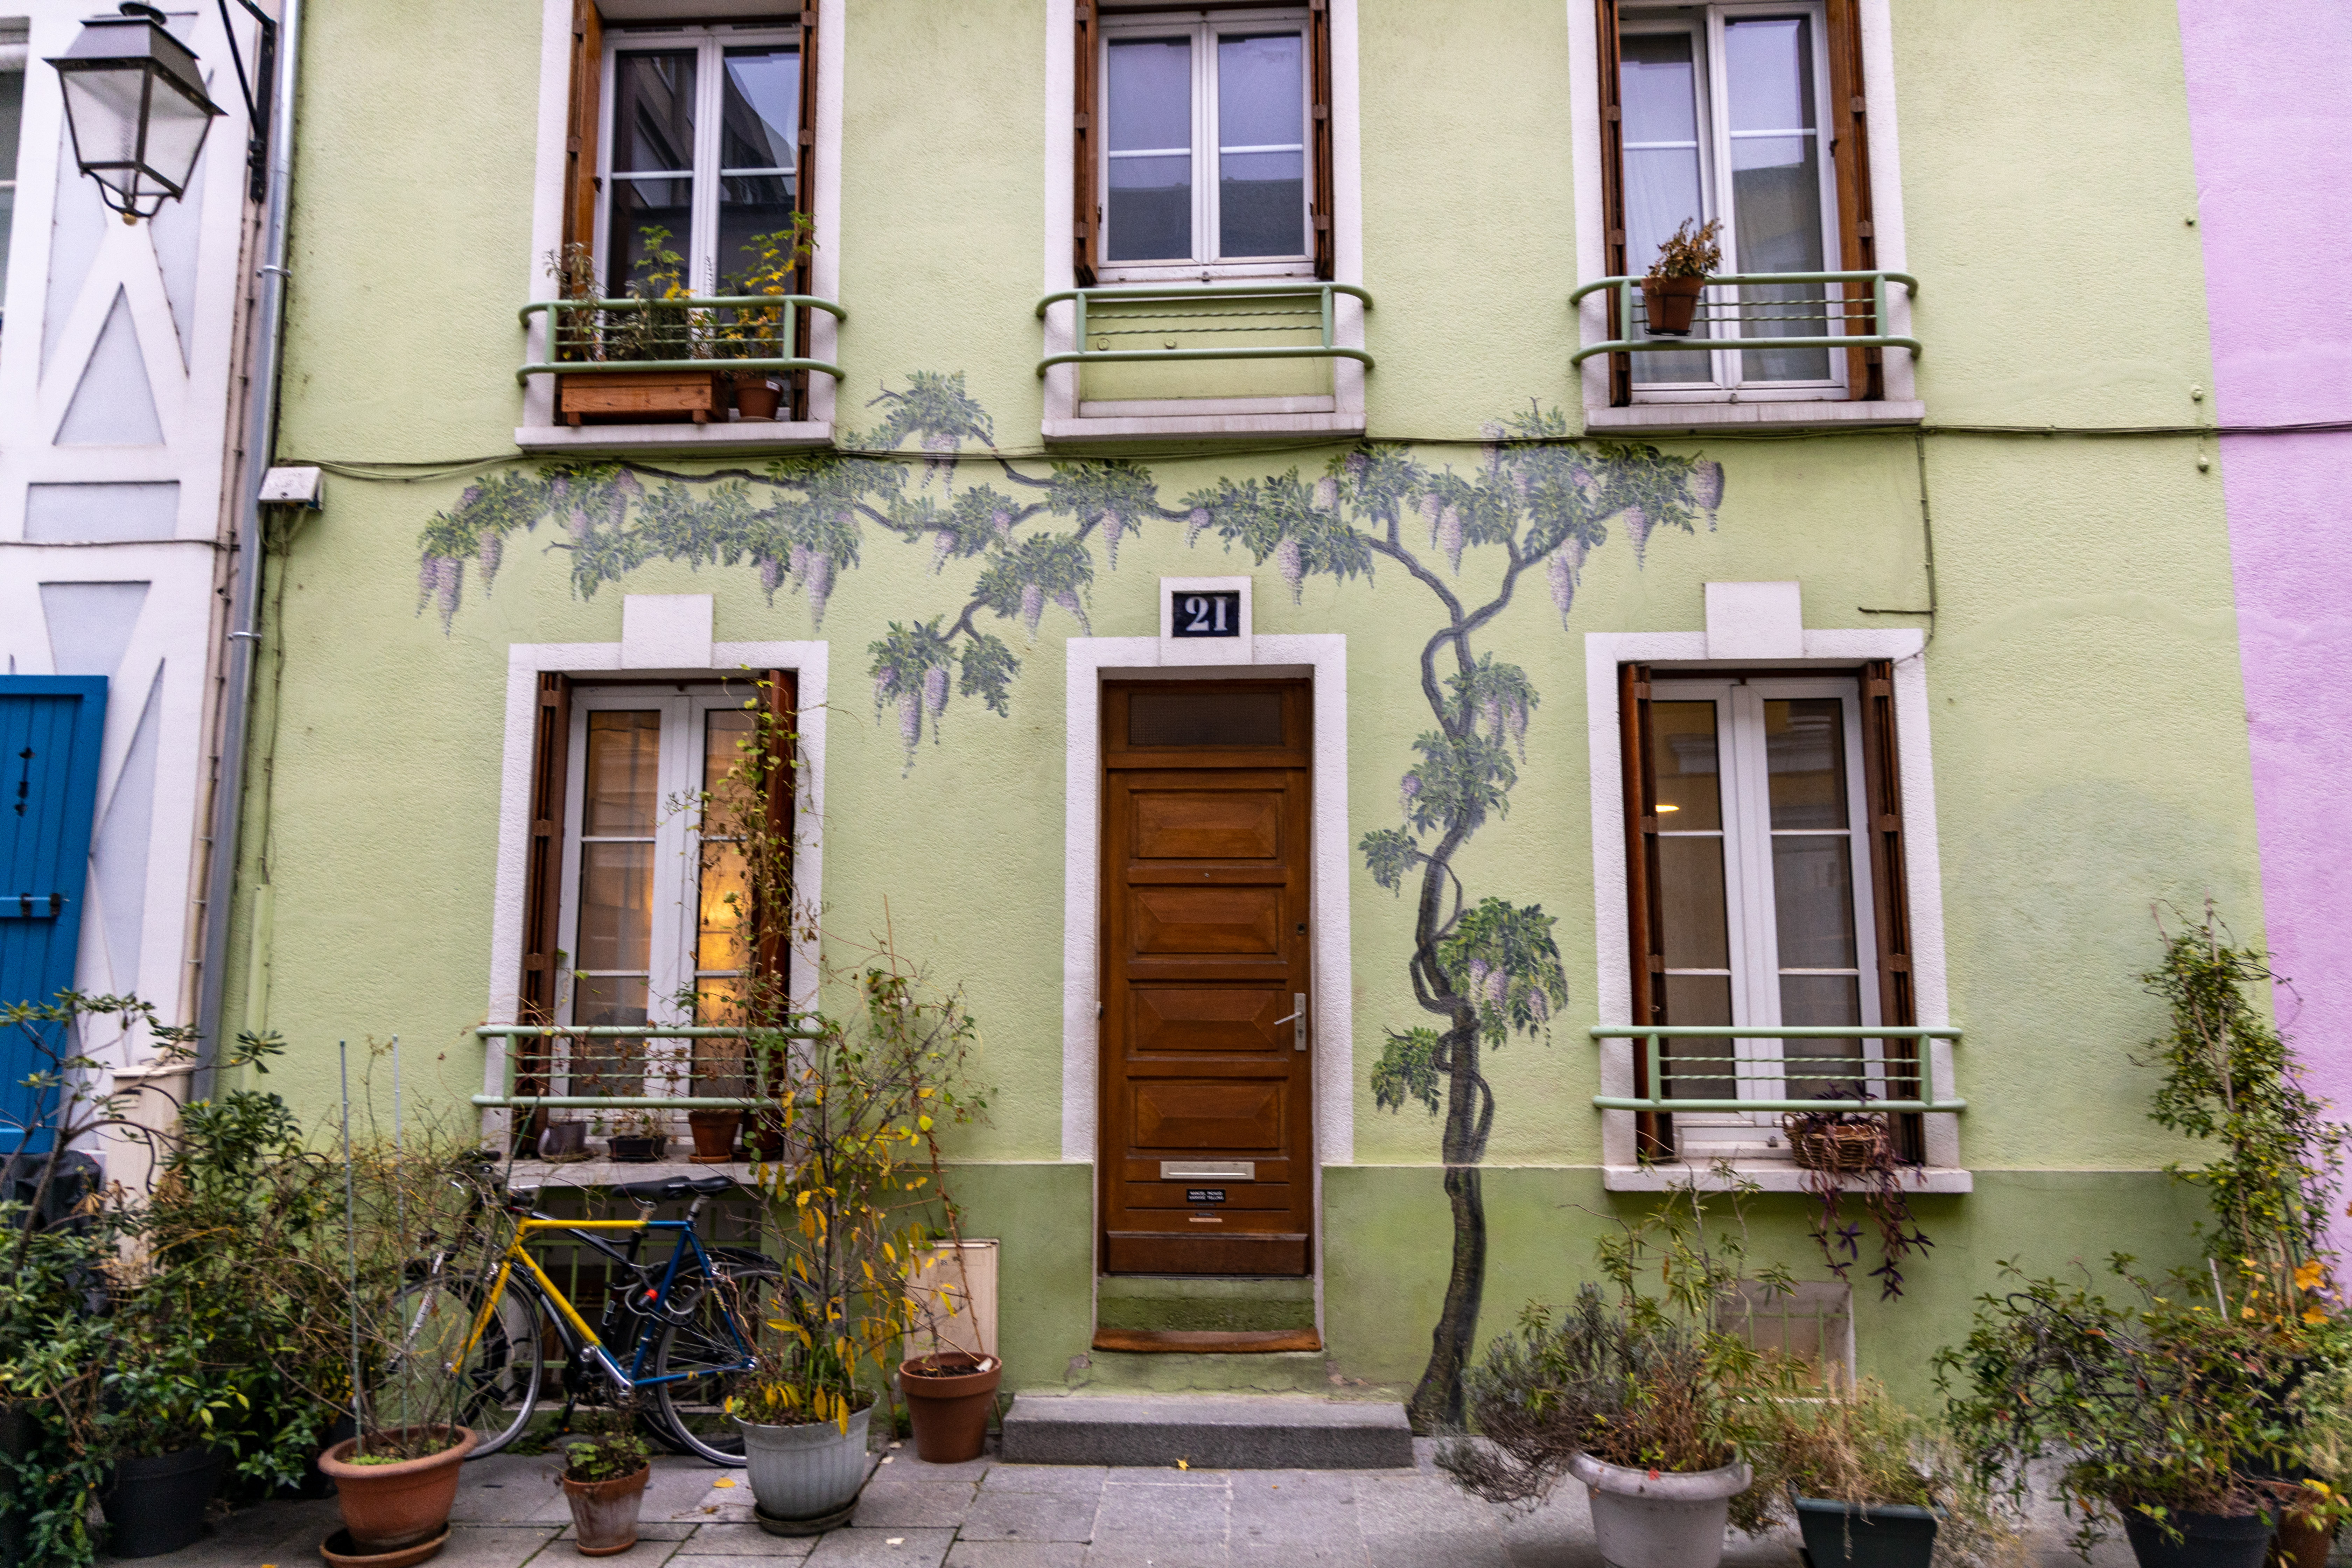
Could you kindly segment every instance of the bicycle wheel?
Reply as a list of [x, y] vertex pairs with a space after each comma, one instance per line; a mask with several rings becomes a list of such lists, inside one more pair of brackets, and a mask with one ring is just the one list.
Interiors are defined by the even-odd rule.
[[411, 1284], [395, 1300], [400, 1346], [391, 1358], [377, 1402], [379, 1421], [389, 1426], [450, 1419], [475, 1430], [479, 1440], [468, 1458], [484, 1458], [509, 1444], [528, 1425], [535, 1408], [542, 1379], [541, 1315], [536, 1296], [509, 1281], [478, 1339], [466, 1347], [481, 1304], [481, 1289], [473, 1280], [445, 1278]]
[[773, 1270], [741, 1270], [715, 1280], [707, 1277], [695, 1280], [690, 1300], [680, 1302], [659, 1331], [651, 1366], [653, 1403], [663, 1425], [690, 1451], [717, 1465], [738, 1467], [745, 1464], [743, 1434], [727, 1411], [730, 1395], [750, 1378], [750, 1352], [767, 1298], [778, 1280]]

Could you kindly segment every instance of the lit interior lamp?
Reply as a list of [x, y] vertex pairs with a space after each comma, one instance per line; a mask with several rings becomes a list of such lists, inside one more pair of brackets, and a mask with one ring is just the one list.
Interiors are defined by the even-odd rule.
[[213, 118], [223, 113], [205, 94], [194, 54], [167, 31], [162, 10], [136, 1], [121, 5], [120, 15], [88, 18], [68, 52], [47, 61], [60, 73], [68, 125], [79, 171], [98, 182], [107, 205], [121, 214], [126, 224], [153, 216], [163, 201], [184, 195]]
[[1663, 814], [1678, 812], [1680, 808], [1678, 805], [1669, 804], [1660, 804], [1655, 808], [1657, 812]]

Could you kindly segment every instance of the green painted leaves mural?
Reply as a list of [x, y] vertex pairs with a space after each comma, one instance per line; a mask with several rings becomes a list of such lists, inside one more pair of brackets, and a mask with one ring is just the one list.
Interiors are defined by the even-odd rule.
[[[992, 453], [992, 423], [956, 374], [919, 373], [872, 401], [881, 423], [837, 454], [778, 458], [761, 468], [682, 474], [637, 462], [561, 464], [484, 479], [429, 521], [420, 541], [419, 614], [435, 607], [446, 632], [462, 607], [469, 563], [488, 593], [515, 537], [551, 523], [548, 552], [568, 555], [572, 590], [583, 599], [650, 561], [756, 570], [766, 595], [802, 595], [819, 629], [835, 583], [863, 563], [871, 530], [927, 552], [930, 574], [957, 583], [961, 602], [896, 622], [866, 647], [877, 721], [896, 720], [908, 770], [960, 698], [1005, 716], [1023, 662], [1010, 638], [1034, 645], [1049, 610], [1086, 636], [1097, 571], [1117, 571], [1121, 545], [1162, 526], [1274, 567], [1297, 604], [1309, 578], [1400, 582], [1397, 626], [1413, 599], [1425, 606], [1415, 675], [1428, 717], [1399, 776], [1397, 824], [1367, 830], [1357, 849], [1379, 887], [1414, 900], [1414, 947], [1404, 962], [1423, 1022], [1391, 1028], [1370, 1078], [1376, 1104], [1393, 1112], [1415, 1104], [1437, 1120], [1454, 1234], [1445, 1299], [1411, 1409], [1420, 1428], [1458, 1423], [1485, 1280], [1486, 1236], [1479, 1168], [1496, 1110], [1482, 1057], [1518, 1037], [1542, 1037], [1570, 996], [1549, 914], [1490, 892], [1473, 898], [1454, 864], [1473, 836], [1507, 818], [1541, 697], [1525, 670], [1477, 645], [1531, 576], [1566, 627], [1585, 564], [1621, 527], [1639, 567], [1660, 533], [1713, 530], [1725, 489], [1721, 466], [1640, 446], [1572, 439], [1563, 413], [1537, 406], [1490, 426], [1470, 471], [1426, 463], [1411, 446], [1368, 444], [1332, 458], [1319, 473], [1224, 477], [1167, 505], [1150, 468], [1128, 461], [1055, 460], [1039, 472]], [[963, 472], [982, 464], [989, 482], [958, 486]]]

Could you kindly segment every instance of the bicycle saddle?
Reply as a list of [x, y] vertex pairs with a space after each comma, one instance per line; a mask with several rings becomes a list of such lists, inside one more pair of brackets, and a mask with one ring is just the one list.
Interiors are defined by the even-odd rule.
[[674, 1200], [691, 1194], [713, 1195], [733, 1190], [737, 1184], [730, 1178], [722, 1175], [711, 1174], [693, 1177], [678, 1176], [619, 1184], [614, 1190], [620, 1195], [645, 1202]]

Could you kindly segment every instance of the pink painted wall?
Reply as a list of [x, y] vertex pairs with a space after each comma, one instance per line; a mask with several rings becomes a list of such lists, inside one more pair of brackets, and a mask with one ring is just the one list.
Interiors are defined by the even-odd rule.
[[[2352, 6], [2344, 0], [2179, 0], [2197, 177], [2219, 420], [2228, 426], [2352, 420]], [[2352, 1118], [2352, 432], [2224, 437], [2220, 448], [2230, 528], [2265, 894], [2263, 914], [2275, 966], [2295, 987], [2279, 997], [2279, 1016], [2315, 1070], [2314, 1088]]]

